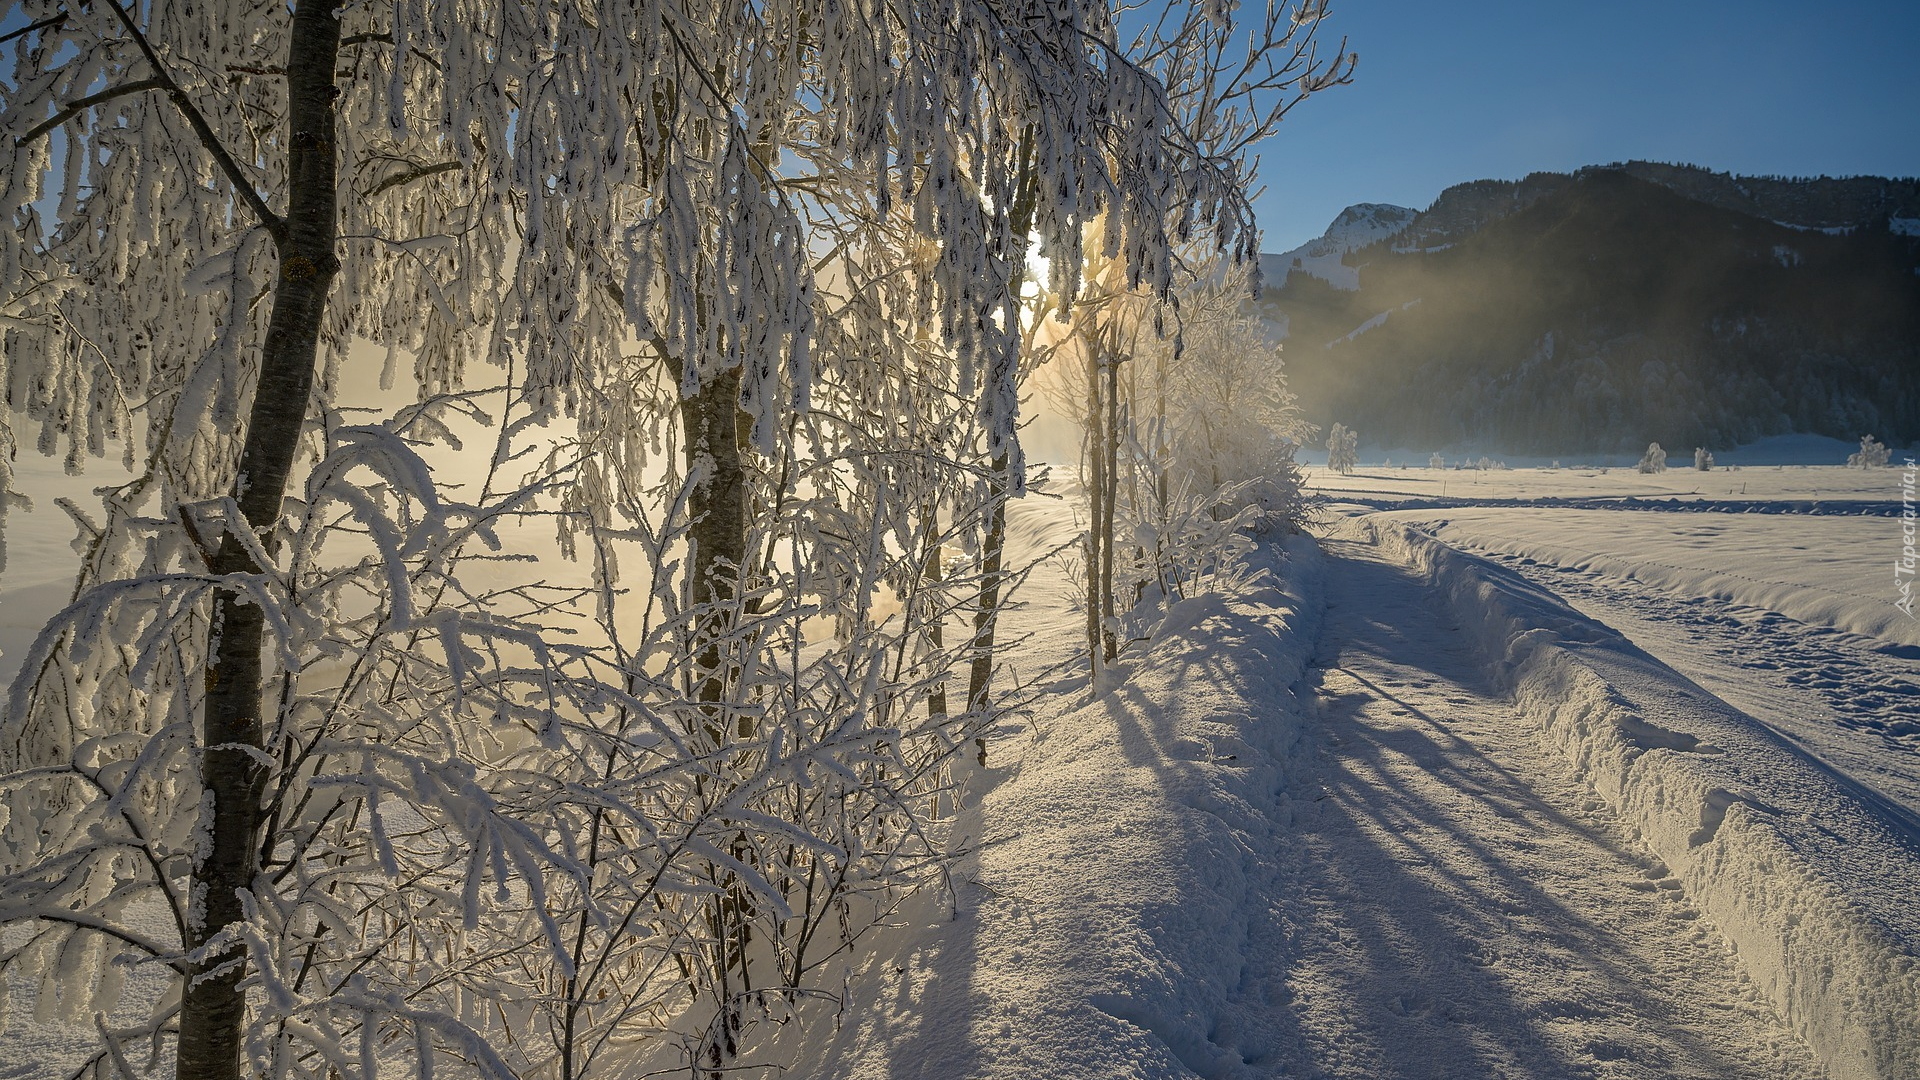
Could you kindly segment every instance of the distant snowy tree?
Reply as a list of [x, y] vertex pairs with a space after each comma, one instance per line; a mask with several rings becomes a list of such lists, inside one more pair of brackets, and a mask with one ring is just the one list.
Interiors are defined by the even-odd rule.
[[1357, 465], [1357, 436], [1355, 432], [1336, 422], [1329, 431], [1328, 439], [1326, 444], [1328, 451], [1328, 468], [1343, 475], [1351, 474]]
[[1879, 442], [1871, 435], [1866, 435], [1861, 438], [1860, 449], [1849, 457], [1847, 463], [1848, 467], [1866, 469], [1885, 467], [1891, 460], [1891, 451], [1889, 447]]
[[1435, 452], [1429, 457], [1428, 468], [1437, 470], [1445, 468], [1445, 460], [1442, 454]]
[[1638, 471], [1645, 474], [1664, 472], [1666, 468], [1667, 455], [1657, 442], [1650, 444], [1637, 465]]
[[1694, 467], [1700, 471], [1711, 471], [1714, 466], [1714, 459], [1712, 454], [1704, 448], [1697, 447], [1694, 454]]

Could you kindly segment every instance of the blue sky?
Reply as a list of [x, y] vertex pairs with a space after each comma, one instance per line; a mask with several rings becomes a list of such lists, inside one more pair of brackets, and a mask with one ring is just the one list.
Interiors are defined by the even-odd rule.
[[1256, 203], [1266, 251], [1284, 251], [1320, 233], [1341, 209], [1355, 202], [1385, 202], [1422, 208], [1453, 183], [1630, 159], [1677, 161], [1746, 174], [1920, 175], [1920, 0], [1835, 0], [1825, 4], [1702, 0], [1592, 2], [1493, 0], [1449, 4], [1412, 0], [1334, 0], [1323, 33], [1346, 34], [1361, 60], [1356, 81], [1304, 102], [1260, 148], [1265, 192]]

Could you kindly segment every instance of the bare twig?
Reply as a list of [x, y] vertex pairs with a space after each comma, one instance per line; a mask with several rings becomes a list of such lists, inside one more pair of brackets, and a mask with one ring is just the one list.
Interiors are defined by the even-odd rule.
[[68, 18], [67, 12], [62, 12], [56, 15], [0, 36], [0, 45], [40, 30], [56, 28], [64, 24]]

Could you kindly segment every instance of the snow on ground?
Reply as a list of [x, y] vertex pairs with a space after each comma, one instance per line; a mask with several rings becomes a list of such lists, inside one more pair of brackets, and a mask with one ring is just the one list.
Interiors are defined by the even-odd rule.
[[[1465, 620], [1494, 635], [1482, 647], [1516, 647], [1515, 691], [1562, 753], [1659, 851], [1703, 908], [1720, 919], [1772, 1000], [1838, 1075], [1920, 1076], [1920, 1041], [1908, 1022], [1920, 1009], [1913, 973], [1920, 932], [1911, 910], [1920, 875], [1920, 625], [1898, 607], [1893, 568], [1902, 546], [1899, 471], [1790, 467], [1659, 474], [1533, 471], [1431, 474], [1419, 469], [1317, 479], [1338, 509], [1402, 508], [1370, 517], [1386, 530], [1407, 523], [1503, 567], [1512, 578], [1454, 556], [1432, 578], [1442, 588], [1470, 570], [1501, 583], [1455, 600]], [[1488, 614], [1530, 591], [1592, 619], [1560, 645], [1536, 650], [1527, 630], [1564, 623], [1538, 605]], [[1433, 498], [1431, 483], [1449, 482], [1446, 497]]]
[[[1737, 714], [1542, 593], [1523, 611], [1448, 590], [1411, 550], [1347, 529], [1320, 554], [1296, 541], [1278, 565], [1284, 588], [1194, 602], [1175, 612], [1168, 633], [1103, 694], [1062, 682], [956, 827], [980, 847], [956, 872], [952, 902], [928, 899], [905, 916], [831, 1037], [791, 1060], [801, 1074], [841, 1077], [1548, 1077], [1899, 1076], [1912, 1060], [1912, 932], [1888, 901], [1917, 879], [1897, 837], [1847, 789]], [[1587, 752], [1556, 729], [1547, 694], [1513, 701], [1511, 636], [1539, 647], [1540, 626], [1625, 648], [1630, 663], [1610, 670], [1647, 700], [1673, 707], [1606, 725], [1629, 734], [1626, 763]], [[1829, 828], [1868, 868], [1844, 880], [1755, 834], [1760, 805]], [[1621, 779], [1634, 760], [1713, 755], [1684, 732], [1699, 710], [1735, 762], [1702, 788], [1688, 765], [1639, 769], [1669, 782], [1654, 795]], [[1028, 611], [1058, 611], [1058, 576], [1037, 578]], [[1568, 698], [1600, 711], [1612, 700], [1598, 677]], [[1841, 989], [1822, 998], [1799, 972], [1828, 972]], [[1778, 783], [1777, 803], [1750, 796], [1756, 776]], [[1776, 887], [1752, 868], [1757, 850], [1786, 884]], [[1691, 815], [1677, 849], [1664, 816]], [[1067, 618], [1041, 637], [1075, 634]], [[1847, 890], [1878, 895], [1863, 907]]]
[[1909, 1077], [1920, 1075], [1920, 919], [1911, 902], [1920, 894], [1920, 829], [1894, 805], [1683, 678], [1609, 629], [1581, 616], [1550, 593], [1388, 520], [1368, 529], [1420, 571], [1489, 656], [1506, 656], [1497, 666], [1516, 701], [1568, 767], [1615, 809], [1737, 946], [1745, 970], [1836, 1077]]
[[[1327, 496], [1350, 505], [1416, 507], [1382, 515], [1420, 527], [1455, 547], [1499, 562], [1578, 608], [1835, 768], [1911, 812], [1920, 813], [1920, 624], [1896, 605], [1894, 564], [1903, 542], [1899, 518], [1848, 511], [1898, 509], [1900, 472], [1826, 467], [1654, 474], [1511, 471], [1444, 475], [1463, 496], [1446, 504], [1409, 496], [1429, 470], [1316, 477]], [[1649, 512], [1658, 508], [1700, 506], [1711, 497], [1716, 509], [1682, 513]], [[1747, 491], [1744, 501], [1723, 491], [1735, 478]], [[1687, 484], [1714, 483], [1696, 496], [1680, 491]], [[1581, 509], [1542, 502], [1584, 499]]]
[[[1042, 563], [1008, 615], [1012, 666], [1042, 681], [1031, 711], [998, 731], [952, 837], [967, 854], [944, 889], [917, 897], [848, 980], [848, 1006], [766, 1032], [742, 1065], [784, 1063], [794, 1075], [931, 1080], [1007, 1077], [1920, 1077], [1920, 833], [1907, 814], [1920, 807], [1911, 640], [1871, 605], [1891, 606], [1888, 517], [1780, 512], [1898, 500], [1897, 472], [1789, 468], [1691, 473], [1375, 470], [1336, 480], [1345, 503], [1321, 548], [1300, 538], [1262, 549], [1274, 580], [1242, 597], [1200, 597], [1174, 609], [1161, 639], [1096, 688], [1064, 669], [1082, 632], [1061, 561]], [[1009, 515], [1013, 547], [1032, 557], [1071, 541], [1078, 531], [1068, 504], [1030, 498]], [[0, 618], [22, 622], [36, 588], [63, 599], [54, 540], [0, 581]], [[0, 1046], [40, 1076], [52, 1030], [14, 1028]], [[1656, 513], [1646, 507], [1744, 497], [1770, 513]], [[1484, 560], [1402, 530], [1409, 522]]]
[[[1816, 435], [1791, 434], [1770, 437], [1735, 448], [1714, 451], [1717, 468], [1706, 476], [1722, 472], [1735, 473], [1734, 488], [1753, 477], [1738, 475], [1753, 469], [1841, 466], [1859, 447], [1857, 442]], [[1568, 482], [1564, 474], [1625, 472], [1633, 476], [1642, 450], [1611, 454], [1580, 453], [1554, 456], [1514, 455], [1485, 447], [1440, 447], [1449, 477], [1460, 480], [1482, 456], [1507, 465], [1515, 472], [1534, 471], [1563, 474], [1543, 481], [1554, 490]], [[1416, 484], [1433, 473], [1425, 468], [1435, 447], [1384, 447], [1371, 442], [1370, 433], [1362, 430], [1361, 471], [1396, 475]], [[1652, 481], [1680, 482], [1693, 475], [1691, 447], [1676, 445], [1664, 447], [1669, 456], [1669, 472], [1651, 476]], [[1324, 466], [1325, 448], [1304, 448], [1300, 460]], [[1896, 447], [1892, 456], [1896, 465], [1906, 456], [1920, 456], [1920, 446], [1901, 450]], [[1335, 477], [1331, 486], [1339, 487], [1343, 482]]]
[[[1316, 551], [1296, 540], [1282, 565], [1286, 584], [1237, 597], [1188, 600], [1171, 614], [1169, 630], [1126, 678], [1094, 698], [1066, 683], [1009, 758], [991, 791], [956, 824], [981, 847], [957, 874], [956, 906], [905, 926], [877, 981], [862, 989], [838, 1036], [800, 1065], [797, 1074], [854, 1078], [1263, 1076], [1289, 1048], [1273, 1016], [1287, 1008], [1258, 970], [1272, 956], [1268, 916], [1278, 897], [1284, 820], [1276, 816], [1284, 762], [1299, 730], [1289, 688], [1304, 669], [1318, 612]], [[1037, 609], [1065, 607], [1040, 584], [1027, 601]]]
[[1807, 514], [1663, 513], [1589, 509], [1469, 507], [1457, 509], [1399, 512], [1393, 517], [1424, 523], [1446, 539], [1476, 551], [1494, 551], [1593, 574], [1611, 581], [1638, 581], [1675, 595], [1708, 599], [1756, 611], [1769, 611], [1878, 642], [1889, 654], [1920, 660], [1920, 623], [1897, 607], [1893, 566], [1902, 544], [1898, 518]]
[[1792, 1077], [1821, 1075], [1808, 1051], [1781, 1026], [1713, 923], [1625, 822], [1542, 742], [1533, 720], [1504, 698], [1481, 651], [1438, 595], [1397, 554], [1348, 529], [1327, 540], [1331, 570], [1325, 631], [1310, 679], [1316, 710], [1301, 775], [1295, 782], [1290, 972], [1308, 1052], [1289, 1074], [1352, 1077]]
[[1487, 557], [1552, 591], [1589, 616], [1614, 628], [1708, 690], [1913, 812], [1920, 813], [1920, 625], [1893, 606], [1888, 549], [1892, 523], [1884, 519], [1631, 514], [1590, 511], [1474, 510], [1383, 514], [1413, 523], [1455, 547]]
[[1606, 502], [1674, 503], [1696, 509], [1703, 504], [1748, 503], [1779, 513], [1798, 505], [1819, 503], [1829, 513], [1855, 512], [1901, 501], [1899, 469], [1850, 469], [1840, 465], [1780, 465], [1714, 469], [1710, 471], [1671, 469], [1663, 473], [1643, 474], [1629, 468], [1515, 468], [1491, 470], [1364, 465], [1348, 477], [1316, 469], [1309, 478], [1309, 487], [1328, 498], [1381, 508], [1410, 503], [1465, 502], [1477, 504], [1544, 500]]

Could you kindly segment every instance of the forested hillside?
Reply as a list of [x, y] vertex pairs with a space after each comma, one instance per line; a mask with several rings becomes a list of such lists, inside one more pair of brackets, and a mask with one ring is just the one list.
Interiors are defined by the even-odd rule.
[[1354, 424], [1370, 443], [1419, 447], [1472, 443], [1522, 453], [1625, 451], [1656, 439], [1667, 445], [1725, 447], [1788, 431], [1909, 441], [1920, 436], [1920, 189], [1912, 180], [1753, 180], [1684, 167], [1634, 163], [1508, 182], [1480, 181], [1451, 188], [1403, 229], [1346, 253], [1359, 287], [1345, 290], [1284, 258], [1271, 258], [1262, 310], [1287, 326], [1287, 368], [1309, 420]]

